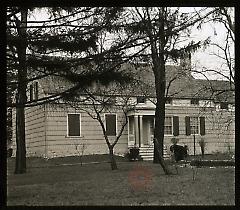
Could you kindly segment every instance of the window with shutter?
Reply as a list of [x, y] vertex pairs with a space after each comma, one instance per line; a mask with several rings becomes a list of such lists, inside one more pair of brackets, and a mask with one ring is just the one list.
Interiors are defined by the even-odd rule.
[[179, 134], [179, 117], [177, 116], [173, 116], [173, 134], [174, 136], [178, 136]]
[[[185, 118], [186, 130], [186, 134], [187, 136], [193, 134], [199, 134], [199, 131], [203, 133], [205, 133], [205, 123], [204, 119], [200, 117], [201, 118], [197, 117], [192, 117], [186, 116]], [[199, 124], [200, 121], [200, 126]]]
[[81, 127], [80, 120], [80, 114], [68, 114], [68, 136], [80, 136], [80, 125]]
[[117, 124], [116, 119], [116, 114], [105, 114], [106, 130], [106, 135], [111, 136], [116, 136], [116, 128], [117, 130], [116, 122]]
[[173, 130], [172, 117], [166, 116], [165, 119], [164, 130], [164, 134], [167, 135], [172, 135], [173, 134]]
[[199, 134], [199, 122], [198, 117], [190, 117], [190, 133], [193, 134]]

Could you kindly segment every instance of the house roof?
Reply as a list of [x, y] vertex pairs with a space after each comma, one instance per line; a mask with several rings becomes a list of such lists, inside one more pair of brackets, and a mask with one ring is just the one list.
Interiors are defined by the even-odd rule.
[[[225, 101], [231, 103], [235, 103], [235, 98], [234, 91], [230, 91], [230, 85], [229, 81], [216, 80], [212, 80], [196, 79], [191, 75], [191, 71], [184, 69], [180, 66], [166, 65], [166, 86], [168, 90], [167, 96], [173, 98], [190, 98], [209, 99], [213, 99], [217, 102], [221, 102]], [[130, 70], [134, 73], [135, 83], [127, 85], [124, 90], [124, 94], [134, 96], [147, 95], [151, 97], [155, 97], [154, 79], [154, 75], [150, 66], [148, 65], [139, 65], [137, 68], [129, 64], [124, 64], [121, 68]], [[54, 94], [66, 90], [74, 85], [60, 77], [52, 76], [43, 79], [39, 82], [42, 87], [45, 94]], [[95, 89], [97, 94], [103, 93], [103, 88], [99, 85], [95, 84], [93, 89]], [[109, 86], [107, 93], [115, 95], [119, 95], [115, 88], [111, 90]]]

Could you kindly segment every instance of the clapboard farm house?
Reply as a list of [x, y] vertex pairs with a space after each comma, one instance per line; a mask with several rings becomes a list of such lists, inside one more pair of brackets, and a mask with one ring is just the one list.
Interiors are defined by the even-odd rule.
[[[172, 144], [172, 138], [177, 138], [180, 145], [188, 145], [190, 154], [195, 153], [199, 155], [201, 151], [198, 143], [201, 139], [206, 143], [205, 154], [234, 151], [235, 145], [235, 124], [234, 93], [229, 91], [229, 81], [223, 81], [195, 79], [191, 74], [190, 70], [182, 67], [182, 65], [174, 66], [170, 65], [166, 67], [167, 78], [166, 95], [166, 110], [164, 136], [165, 156], [167, 159], [169, 153], [169, 149]], [[26, 119], [26, 138], [27, 156], [40, 156], [48, 158], [57, 157], [78, 155], [79, 149], [84, 149], [84, 154], [109, 154], [102, 130], [98, 122], [89, 116], [87, 112], [83, 111], [82, 107], [86, 106], [86, 102], [73, 106], [68, 103], [53, 103], [45, 104], [33, 107], [26, 107], [25, 111]], [[136, 71], [137, 79], [142, 82], [140, 86], [132, 86], [131, 92], [126, 89], [124, 94], [130, 98], [131, 104], [127, 112], [128, 123], [125, 127], [123, 132], [117, 144], [114, 148], [114, 154], [123, 155], [132, 147], [140, 147], [140, 154], [144, 160], [149, 160], [153, 158], [153, 140], [155, 105], [156, 97], [155, 99], [154, 81], [152, 72], [148, 65], [141, 65]], [[52, 77], [29, 83], [28, 100], [32, 100], [53, 94], [65, 87], [65, 83]], [[102, 113], [106, 129], [107, 134], [110, 138], [116, 136], [121, 126], [121, 120], [124, 114], [116, 108], [111, 111], [108, 110]], [[111, 96], [116, 104], [120, 101], [123, 96], [116, 91], [112, 91]], [[15, 114], [13, 114], [13, 128], [15, 128]], [[13, 139], [15, 139], [15, 130], [13, 133]], [[129, 68], [130, 64], [123, 66]], [[95, 84], [95, 89], [100, 89]], [[195, 152], [194, 149], [194, 138], [195, 140]]]

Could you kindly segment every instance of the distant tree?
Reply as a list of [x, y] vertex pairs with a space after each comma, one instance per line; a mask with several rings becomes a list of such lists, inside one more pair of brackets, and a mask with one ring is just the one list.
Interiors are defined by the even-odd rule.
[[[102, 130], [104, 138], [108, 147], [109, 151], [109, 158], [112, 170], [118, 169], [116, 161], [114, 155], [114, 149], [123, 133], [124, 129], [128, 122], [127, 111], [137, 105], [131, 99], [130, 93], [125, 90], [131, 88], [126, 83], [120, 84], [110, 84], [106, 87], [104, 87], [100, 84], [96, 83], [94, 88], [89, 88], [79, 94], [78, 96], [74, 94], [74, 97], [70, 99], [66, 99], [66, 102], [72, 106], [77, 108], [87, 113], [90, 117], [98, 122]], [[114, 127], [114, 124], [106, 124], [106, 117], [105, 113], [110, 114], [116, 114], [117, 112], [117, 117], [116, 121], [118, 126]], [[113, 126], [112, 129], [116, 129], [116, 132], [112, 130], [107, 126]], [[109, 134], [110, 130], [114, 133]]]
[[[235, 17], [234, 12], [234, 8], [232, 7], [217, 7], [213, 13], [201, 22], [198, 26], [200, 28], [204, 27], [205, 24], [213, 23], [214, 24], [222, 25], [225, 29], [226, 31], [225, 40], [220, 42], [213, 41], [209, 44], [214, 47], [213, 48], [213, 52], [210, 54], [216, 56], [219, 61], [220, 61], [218, 66], [217, 64], [215, 68], [209, 69], [203, 66], [203, 70], [199, 72], [208, 78], [208, 73], [212, 73], [216, 75], [216, 76], [220, 76], [222, 79], [227, 80], [230, 82], [230, 87], [228, 91], [235, 91], [235, 57], [234, 53], [235, 43], [235, 23], [234, 19]], [[218, 32], [214, 26], [214, 33], [217, 37], [219, 32]]]

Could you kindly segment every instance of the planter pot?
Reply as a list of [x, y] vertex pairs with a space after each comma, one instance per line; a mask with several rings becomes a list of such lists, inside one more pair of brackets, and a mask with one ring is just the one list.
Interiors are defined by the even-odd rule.
[[132, 159], [136, 160], [138, 158], [139, 154], [139, 148], [132, 148], [130, 149], [129, 158]]

